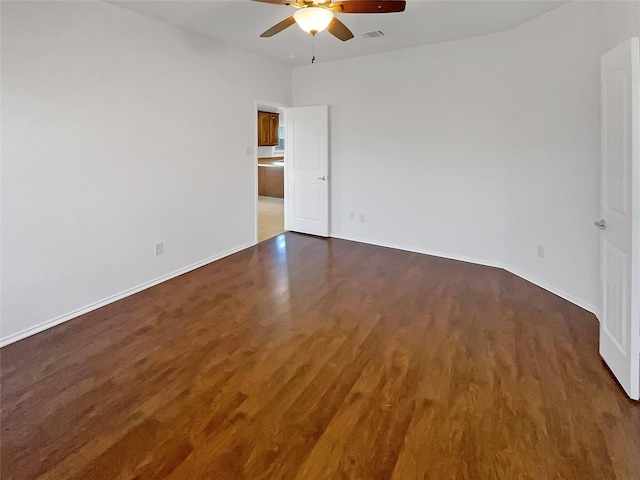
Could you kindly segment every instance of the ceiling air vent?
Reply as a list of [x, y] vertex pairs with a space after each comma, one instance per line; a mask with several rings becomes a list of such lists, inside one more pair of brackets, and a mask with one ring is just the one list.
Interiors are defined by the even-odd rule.
[[385, 34], [384, 32], [380, 30], [378, 30], [369, 32], [363, 34], [363, 37], [368, 38], [372, 38], [384, 36]]

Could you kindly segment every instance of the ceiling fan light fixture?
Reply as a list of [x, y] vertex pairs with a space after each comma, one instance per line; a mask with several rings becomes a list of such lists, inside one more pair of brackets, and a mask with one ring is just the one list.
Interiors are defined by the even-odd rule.
[[315, 35], [328, 27], [334, 16], [330, 10], [320, 7], [307, 7], [298, 9], [293, 15], [296, 22], [301, 29], [308, 33]]

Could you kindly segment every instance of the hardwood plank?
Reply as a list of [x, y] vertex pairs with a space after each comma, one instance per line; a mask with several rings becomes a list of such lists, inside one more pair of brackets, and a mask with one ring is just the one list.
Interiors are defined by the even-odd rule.
[[634, 479], [640, 470], [640, 405], [627, 399], [598, 356], [598, 323], [591, 314], [503, 270], [351, 242], [286, 234], [53, 328], [0, 350], [0, 466], [2, 479], [150, 479], [154, 478], [279, 479], [592, 479]]

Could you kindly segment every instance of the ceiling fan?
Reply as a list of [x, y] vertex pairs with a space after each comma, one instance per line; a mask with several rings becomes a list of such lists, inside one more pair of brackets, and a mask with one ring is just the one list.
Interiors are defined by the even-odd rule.
[[354, 37], [348, 27], [334, 16], [334, 13], [351, 13], [355, 14], [372, 13], [386, 13], [401, 12], [405, 10], [406, 0], [319, 0], [315, 2], [311, 0], [252, 0], [257, 2], [296, 7], [297, 11], [291, 16], [270, 28], [260, 35], [260, 37], [271, 37], [296, 23], [305, 31], [314, 36], [327, 28], [330, 33], [342, 41], [346, 41]]

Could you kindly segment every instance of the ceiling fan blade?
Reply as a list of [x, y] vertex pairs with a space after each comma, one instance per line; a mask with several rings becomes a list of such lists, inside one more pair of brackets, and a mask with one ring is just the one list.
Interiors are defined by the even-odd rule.
[[332, 11], [340, 13], [386, 13], [401, 12], [405, 10], [406, 4], [406, 0], [341, 0], [331, 2], [330, 7], [329, 7]]
[[295, 20], [293, 16], [291, 16], [275, 25], [260, 35], [260, 37], [271, 37], [287, 28], [295, 23]]
[[334, 17], [328, 27], [328, 31], [337, 38], [343, 41], [346, 41], [354, 37], [353, 33], [349, 29], [346, 25], [339, 20], [335, 17]]

